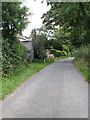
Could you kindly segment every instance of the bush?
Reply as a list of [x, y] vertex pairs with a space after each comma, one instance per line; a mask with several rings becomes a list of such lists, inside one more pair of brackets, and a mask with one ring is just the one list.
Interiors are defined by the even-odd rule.
[[46, 63], [50, 63], [49, 64], [54, 62], [56, 60], [53, 58], [46, 58], [45, 61]]
[[74, 56], [76, 60], [77, 58], [77, 60], [82, 58], [83, 60], [88, 61], [89, 57], [88, 51], [89, 47], [90, 46], [84, 46], [86, 47], [82, 47], [75, 51]]
[[13, 73], [14, 72], [19, 70], [22, 64], [24, 64], [24, 61], [26, 61], [25, 58], [26, 52], [26, 48], [22, 45], [21, 44], [19, 40], [15, 37], [8, 39], [3, 39], [2, 46], [2, 62], [3, 74]]
[[[88, 46], [83, 46], [79, 48], [79, 49], [75, 51], [74, 56], [74, 60], [75, 58], [74, 62], [77, 66], [77, 68], [78, 66], [80, 70], [86, 78], [87, 79], [88, 79], [88, 75], [89, 71], [88, 66], [89, 66], [90, 56], [88, 53], [89, 49], [88, 51], [89, 47], [89, 44]], [[88, 81], [90, 82], [89, 79]]]

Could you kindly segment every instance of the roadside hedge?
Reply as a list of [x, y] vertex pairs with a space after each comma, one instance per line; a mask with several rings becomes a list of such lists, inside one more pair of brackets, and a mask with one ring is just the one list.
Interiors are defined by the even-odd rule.
[[75, 58], [74, 62], [75, 64], [80, 70], [86, 78], [88, 81], [89, 82], [90, 82], [90, 78], [88, 77], [89, 75], [90, 69], [87, 68], [89, 68], [89, 64], [90, 58], [89, 49], [90, 45], [86, 45], [88, 46], [83, 46], [76, 50], [74, 54], [74, 60]]
[[8, 39], [2, 39], [2, 74], [5, 75], [9, 73], [12, 73], [16, 71], [19, 71], [22, 65], [23, 63], [24, 65], [26, 60], [25, 54], [26, 56], [26, 48], [22, 45], [21, 44], [19, 40], [15, 37]]

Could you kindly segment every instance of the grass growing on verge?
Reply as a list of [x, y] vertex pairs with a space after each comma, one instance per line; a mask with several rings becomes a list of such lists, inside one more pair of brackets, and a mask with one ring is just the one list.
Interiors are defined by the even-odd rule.
[[17, 73], [11, 74], [13, 75], [8, 75], [7, 77], [3, 78], [2, 79], [2, 98], [0, 98], [0, 99], [4, 99], [8, 94], [12, 93], [15, 89], [21, 85], [21, 83], [23, 83], [25, 81], [35, 73], [39, 71], [45, 67], [49, 64], [51, 64], [47, 62], [45, 63], [31, 63], [30, 65], [23, 67], [25, 68]]
[[89, 67], [90, 55], [88, 51], [89, 51], [90, 45], [86, 45], [88, 46], [82, 46], [79, 48], [78, 49], [78, 50], [74, 52], [74, 56], [75, 60], [74, 58], [74, 64], [80, 69], [81, 73], [85, 76], [86, 80], [90, 83], [90, 79], [89, 75], [90, 69]]
[[86, 81], [87, 79], [90, 84], [90, 80], [88, 78], [88, 66], [87, 68], [88, 64], [87, 66], [88, 63], [84, 62], [86, 63], [83, 62], [81, 65], [80, 61], [74, 60], [74, 63], [77, 68], [79, 68], [79, 69], [84, 76], [85, 76], [86, 79]]

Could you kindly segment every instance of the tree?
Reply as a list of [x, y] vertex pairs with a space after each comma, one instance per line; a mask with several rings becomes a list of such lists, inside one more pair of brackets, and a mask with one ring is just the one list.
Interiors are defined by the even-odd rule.
[[21, 34], [23, 29], [25, 29], [25, 28], [29, 21], [28, 20], [28, 15], [30, 15], [29, 11], [28, 13], [28, 8], [25, 6], [21, 7], [21, 3], [19, 2], [12, 2], [14, 3], [10, 2], [3, 2], [2, 5], [2, 28], [3, 26], [2, 34], [3, 38], [9, 38], [7, 37], [11, 38], [8, 36], [14, 36], [18, 34], [18, 33]]
[[18, 2], [3, 2], [2, 5], [2, 28], [3, 26], [2, 33], [3, 40], [2, 45], [2, 62], [3, 72], [4, 74], [2, 75], [12, 72], [12, 73], [19, 70], [20, 70], [21, 66], [26, 62], [23, 61], [26, 61], [25, 58], [26, 60], [25, 56], [26, 52], [26, 48], [22, 45], [21, 44], [17, 37], [17, 34], [22, 34], [22, 30], [25, 28], [28, 23], [28, 14], [29, 16], [28, 8], [24, 6], [23, 7], [21, 6], [22, 4]]
[[[71, 53], [72, 52], [70, 48], [72, 47], [72, 45], [70, 39], [70, 30], [68, 29], [64, 29], [64, 27], [60, 27], [60, 28], [55, 29], [54, 35], [54, 39], [59, 42], [56, 43], [59, 45], [59, 43], [60, 43], [62, 47], [60, 47], [58, 46], [57, 49], [59, 47], [59, 50], [62, 50], [60, 51], [65, 50], [67, 52], [67, 56], [69, 51]], [[61, 48], [63, 49], [60, 49]]]
[[46, 56], [46, 48], [45, 44], [47, 40], [47, 36], [46, 35], [43, 31], [41, 27], [40, 29], [37, 29], [37, 35], [36, 32], [36, 30], [33, 30], [33, 34], [34, 33], [36, 34], [34, 34], [33, 35], [33, 39], [31, 40], [33, 40], [34, 52], [34, 58], [37, 59], [43, 60]]
[[[90, 18], [89, 14], [90, 8], [90, 2], [84, 3], [57, 3], [59, 4], [50, 2], [51, 8], [47, 13], [43, 14], [42, 19], [43, 19], [43, 23], [47, 26], [48, 26], [48, 29], [55, 29], [55, 26], [63, 27], [68, 30], [70, 31], [70, 36], [72, 44], [77, 47], [83, 44], [87, 44], [90, 43], [88, 36], [89, 38], [89, 26], [90, 26], [89, 22]], [[67, 32], [66, 30], [65, 32]], [[79, 32], [76, 32], [77, 31]]]

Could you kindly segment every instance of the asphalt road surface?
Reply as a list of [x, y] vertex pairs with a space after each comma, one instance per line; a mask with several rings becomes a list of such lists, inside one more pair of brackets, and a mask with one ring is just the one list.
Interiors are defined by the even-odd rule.
[[50, 65], [45, 68], [44, 69], [37, 73], [31, 78], [20, 86], [15, 92], [11, 94], [1, 103], [0, 104], [0, 109], [2, 103], [2, 117], [5, 118], [88, 118], [88, 84], [86, 80], [85, 79], [75, 67], [72, 62], [73, 59], [72, 58], [68, 58], [60, 61], [57, 61]]

